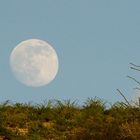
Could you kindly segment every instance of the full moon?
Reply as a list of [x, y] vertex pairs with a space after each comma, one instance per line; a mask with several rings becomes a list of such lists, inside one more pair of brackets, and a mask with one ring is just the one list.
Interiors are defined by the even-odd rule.
[[15, 47], [11, 53], [10, 58], [10, 66], [13, 73], [17, 80], [24, 84], [28, 86], [34, 87], [38, 87], [46, 85], [50, 83], [55, 77], [58, 71], [58, 58], [56, 53], [52, 46], [46, 42], [38, 39], [31, 39], [24, 41], [19, 44]]

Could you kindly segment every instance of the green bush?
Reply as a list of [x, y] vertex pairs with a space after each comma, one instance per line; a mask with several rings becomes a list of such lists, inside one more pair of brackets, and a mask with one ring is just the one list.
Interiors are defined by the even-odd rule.
[[109, 108], [106, 108], [106, 104], [103, 100], [96, 98], [89, 98], [84, 104], [83, 106], [78, 106], [76, 103], [69, 100], [61, 102], [62, 101], [53, 101], [39, 105], [23, 104], [18, 103], [14, 104], [7, 102], [0, 104], [0, 138], [4, 138], [8, 140], [47, 140], [51, 139], [58, 140], [78, 140], [76, 139], [85, 140], [139, 140], [140, 136], [140, 108], [137, 106], [129, 106], [121, 102], [116, 103]]

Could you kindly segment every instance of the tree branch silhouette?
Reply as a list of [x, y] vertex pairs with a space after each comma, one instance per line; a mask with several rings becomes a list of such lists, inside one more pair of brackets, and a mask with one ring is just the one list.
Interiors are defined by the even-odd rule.
[[130, 63], [131, 67], [130, 68], [137, 71], [140, 71], [140, 66], [132, 63]]
[[133, 63], [131, 63], [129, 64], [135, 67], [139, 67], [140, 69], [140, 65], [137, 65]]
[[140, 85], [140, 82], [133, 77], [130, 76], [126, 76], [129, 78], [136, 82], [136, 83]]
[[129, 102], [124, 95], [119, 89], [117, 89], [118, 93], [122, 96], [128, 105], [131, 106]]

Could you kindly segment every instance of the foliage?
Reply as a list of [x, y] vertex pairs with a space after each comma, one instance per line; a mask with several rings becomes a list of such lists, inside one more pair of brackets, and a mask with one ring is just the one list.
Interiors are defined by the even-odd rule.
[[8, 101], [0, 104], [0, 139], [15, 140], [52, 140], [50, 139], [57, 140], [78, 140], [76, 139], [85, 140], [139, 140], [140, 136], [140, 110], [139, 106], [131, 106], [124, 104], [126, 103], [118, 102], [116, 103], [109, 108], [106, 107], [106, 103], [102, 100], [97, 98], [90, 98], [86, 100], [83, 106], [79, 106], [74, 102], [69, 101], [71, 100], [64, 101], [60, 101], [56, 100], [41, 104], [37, 105], [16, 103], [16, 105]]

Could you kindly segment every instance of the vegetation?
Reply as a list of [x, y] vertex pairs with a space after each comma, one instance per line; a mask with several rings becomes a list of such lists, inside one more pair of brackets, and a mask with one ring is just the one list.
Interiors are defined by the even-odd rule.
[[6, 139], [9, 140], [78, 140], [76, 139], [85, 140], [140, 140], [140, 107], [135, 105], [136, 106], [131, 106], [126, 104], [122, 102], [118, 102], [111, 106], [107, 108], [105, 102], [99, 99], [95, 98], [91, 98], [86, 101], [83, 106], [79, 106], [74, 102], [69, 101], [71, 100], [60, 102], [62, 101], [50, 101], [46, 103], [38, 105], [24, 104], [19, 103], [13, 104], [8, 101], [4, 103], [0, 104], [0, 140]]

